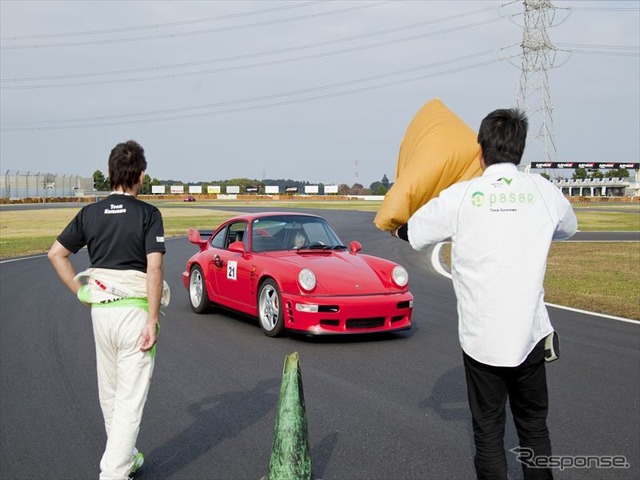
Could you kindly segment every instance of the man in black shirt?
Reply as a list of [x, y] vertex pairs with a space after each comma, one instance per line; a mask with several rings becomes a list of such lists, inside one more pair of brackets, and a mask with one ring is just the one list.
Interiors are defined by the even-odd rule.
[[[83, 208], [57, 238], [47, 255], [62, 281], [82, 302], [90, 304], [96, 349], [99, 394], [107, 435], [107, 443], [100, 465], [100, 480], [125, 480], [141, 467], [144, 459], [135, 446], [153, 369], [160, 307], [168, 303], [169, 292], [163, 277], [164, 231], [162, 217], [157, 208], [136, 198], [141, 189], [147, 165], [143, 148], [133, 140], [114, 146], [109, 158], [109, 177], [113, 191], [107, 198]], [[89, 269], [77, 275], [68, 257], [86, 245], [91, 265]]]

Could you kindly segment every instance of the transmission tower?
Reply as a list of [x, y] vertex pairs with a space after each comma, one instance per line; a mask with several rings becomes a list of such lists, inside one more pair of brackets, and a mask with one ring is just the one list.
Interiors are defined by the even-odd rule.
[[521, 64], [521, 73], [517, 98], [517, 107], [526, 112], [529, 119], [529, 138], [527, 151], [530, 157], [537, 161], [556, 162], [556, 149], [552, 106], [549, 85], [548, 70], [552, 68], [556, 58], [556, 49], [552, 44], [547, 33], [547, 27], [552, 26], [556, 10], [550, 0], [523, 0], [524, 12]]

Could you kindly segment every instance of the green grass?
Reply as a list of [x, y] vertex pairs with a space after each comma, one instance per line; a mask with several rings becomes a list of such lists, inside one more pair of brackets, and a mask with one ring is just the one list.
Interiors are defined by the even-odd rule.
[[47, 235], [35, 238], [21, 238], [17, 237], [9, 238], [1, 237], [0, 242], [0, 259], [5, 259], [9, 258], [29, 255], [42, 254], [46, 252], [51, 246], [58, 234], [54, 235]]
[[578, 219], [578, 223], [580, 231], [640, 231], [640, 212], [637, 207], [625, 212], [608, 212], [597, 209], [590, 210], [576, 209], [576, 215]]
[[633, 319], [640, 320], [640, 242], [597, 243], [575, 242], [554, 242], [550, 251], [545, 282], [545, 298], [548, 302], [561, 305], [568, 305], [587, 310]]
[[186, 236], [190, 228], [212, 230], [225, 220], [232, 216], [239, 214], [239, 212], [227, 211], [199, 208], [179, 208], [165, 207], [161, 205], [159, 207], [162, 213], [166, 237], [182, 236]]

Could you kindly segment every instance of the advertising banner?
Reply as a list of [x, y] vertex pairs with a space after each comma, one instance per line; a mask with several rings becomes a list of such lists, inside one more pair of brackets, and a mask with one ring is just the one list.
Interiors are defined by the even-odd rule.
[[640, 163], [625, 163], [603, 162], [531, 162], [531, 168], [542, 169], [561, 169], [565, 168], [570, 169], [580, 168], [587, 169], [625, 169], [638, 170], [640, 167]]

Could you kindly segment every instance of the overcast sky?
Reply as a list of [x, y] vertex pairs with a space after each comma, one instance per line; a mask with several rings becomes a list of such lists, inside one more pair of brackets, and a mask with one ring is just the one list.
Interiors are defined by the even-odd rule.
[[[399, 145], [411, 118], [426, 101], [438, 96], [476, 132], [482, 118], [493, 109], [515, 107], [521, 76], [524, 2], [468, 1], [48, 1], [0, 0], [0, 120], [0, 161], [3, 175], [7, 170], [91, 176], [96, 169], [107, 173], [108, 152], [118, 142], [134, 138], [145, 147], [150, 177], [195, 182], [237, 178], [306, 180], [313, 183], [369, 185], [386, 175], [393, 182]], [[556, 161], [639, 162], [640, 86], [639, 41], [640, 1], [600, 1], [553, 1], [551, 26], [546, 25], [552, 69], [547, 71], [555, 143]], [[542, 100], [536, 89], [543, 77], [534, 71], [529, 77], [530, 141], [540, 132]], [[524, 162], [545, 160], [543, 142], [531, 142]]]

